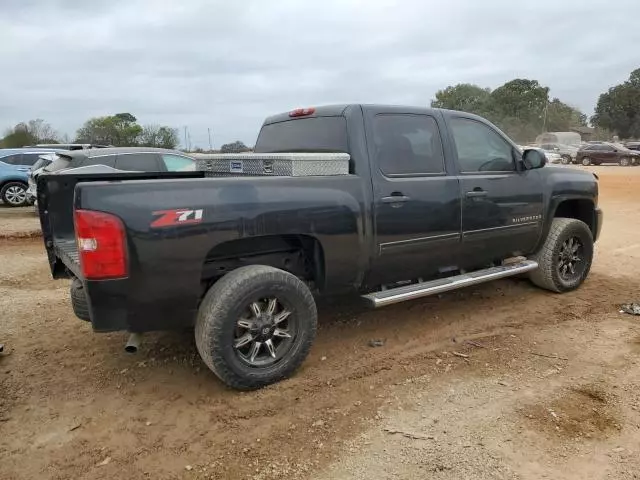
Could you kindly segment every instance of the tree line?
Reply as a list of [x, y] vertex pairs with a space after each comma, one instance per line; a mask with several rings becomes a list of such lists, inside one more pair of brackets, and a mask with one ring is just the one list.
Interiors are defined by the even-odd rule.
[[[514, 79], [493, 90], [469, 83], [453, 85], [438, 91], [431, 103], [432, 107], [466, 111], [480, 115], [490, 120], [516, 141], [525, 142], [532, 141], [538, 135], [546, 131], [568, 131], [587, 126], [587, 116], [576, 108], [549, 96], [549, 88], [532, 79]], [[624, 139], [640, 138], [640, 69], [636, 69], [630, 75], [628, 80], [611, 88], [599, 96], [594, 115], [590, 119], [591, 125], [596, 128], [596, 136], [602, 138], [611, 138], [614, 134]]]
[[72, 141], [68, 135], [61, 135], [42, 119], [31, 120], [20, 123], [6, 131], [4, 137], [0, 139], [0, 148], [16, 148], [38, 144], [73, 143], [79, 143], [118, 146], [141, 146], [173, 149], [177, 147], [179, 143], [178, 129], [172, 127], [154, 124], [140, 125], [135, 116], [129, 113], [118, 113], [114, 115], [95, 117], [88, 120], [77, 130], [75, 137]]

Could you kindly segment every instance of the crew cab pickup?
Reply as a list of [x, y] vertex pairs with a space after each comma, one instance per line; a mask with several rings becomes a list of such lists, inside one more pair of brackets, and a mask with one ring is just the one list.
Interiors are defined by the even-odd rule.
[[[302, 109], [268, 118], [262, 127], [251, 158], [265, 162], [263, 172], [247, 172], [238, 156], [229, 156], [230, 174], [219, 178], [206, 172], [43, 175], [38, 179], [38, 208], [53, 278], [70, 278], [73, 311], [99, 332], [125, 330], [132, 334], [129, 347], [135, 351], [139, 333], [195, 326], [196, 347], [207, 366], [229, 385], [239, 389], [257, 388], [290, 376], [305, 359], [317, 330], [316, 296], [355, 293], [373, 308], [510, 276], [527, 275], [535, 285], [559, 294], [579, 287], [588, 275], [602, 222], [596, 175], [576, 169], [545, 166], [545, 157], [536, 149], [521, 151], [504, 133], [483, 118], [462, 112], [397, 106], [349, 105]], [[274, 156], [296, 159], [308, 154], [346, 159], [348, 166], [342, 174], [280, 175], [270, 163]]]

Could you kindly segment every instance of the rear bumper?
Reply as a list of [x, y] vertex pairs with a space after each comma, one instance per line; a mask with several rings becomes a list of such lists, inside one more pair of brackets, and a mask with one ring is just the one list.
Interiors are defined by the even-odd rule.
[[604, 216], [603, 212], [600, 208], [596, 208], [595, 211], [595, 220], [594, 237], [594, 241], [597, 241], [600, 235], [601, 230], [603, 221], [603, 216]]

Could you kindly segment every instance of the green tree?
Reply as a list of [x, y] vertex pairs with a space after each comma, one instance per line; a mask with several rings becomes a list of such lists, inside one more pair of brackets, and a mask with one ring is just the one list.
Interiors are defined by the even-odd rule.
[[548, 105], [546, 114], [545, 129], [547, 131], [570, 131], [572, 128], [582, 126], [587, 126], [587, 116], [578, 110], [562, 102], [558, 98], [554, 98]]
[[77, 130], [76, 139], [76, 143], [88, 143], [118, 146], [135, 146], [139, 144], [139, 138], [142, 133], [143, 129], [136, 121], [135, 117], [128, 113], [120, 113], [112, 116], [95, 117], [87, 120], [81, 128]]
[[240, 153], [244, 152], [251, 151], [251, 148], [247, 147], [242, 141], [237, 141], [230, 143], [221, 145], [220, 153]]
[[606, 92], [600, 95], [597, 104], [594, 115], [591, 119], [592, 124], [597, 127], [613, 131], [621, 138], [636, 138], [640, 137], [640, 68], [631, 72], [629, 79], [623, 83], [611, 88]]
[[175, 149], [179, 143], [179, 137], [178, 130], [167, 126], [153, 125], [143, 125], [139, 140], [139, 145], [143, 146], [171, 149]]
[[17, 148], [30, 145], [34, 145], [40, 143], [58, 143], [59, 136], [51, 126], [42, 119], [36, 119], [20, 123], [6, 132], [4, 137], [0, 141], [0, 145], [5, 148]]
[[490, 112], [491, 96], [491, 90], [487, 88], [482, 88], [476, 85], [470, 84], [458, 84], [438, 91], [436, 93], [435, 98], [431, 103], [431, 107], [463, 111], [480, 115], [485, 116]]

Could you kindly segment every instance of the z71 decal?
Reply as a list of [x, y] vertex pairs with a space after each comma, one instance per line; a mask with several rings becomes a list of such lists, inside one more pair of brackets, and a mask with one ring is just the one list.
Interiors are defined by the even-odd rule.
[[150, 227], [154, 228], [181, 225], [194, 224], [202, 222], [203, 213], [203, 209], [178, 209], [176, 210], [170, 210], [156, 211], [152, 212], [153, 215], [160, 216], [151, 223]]

